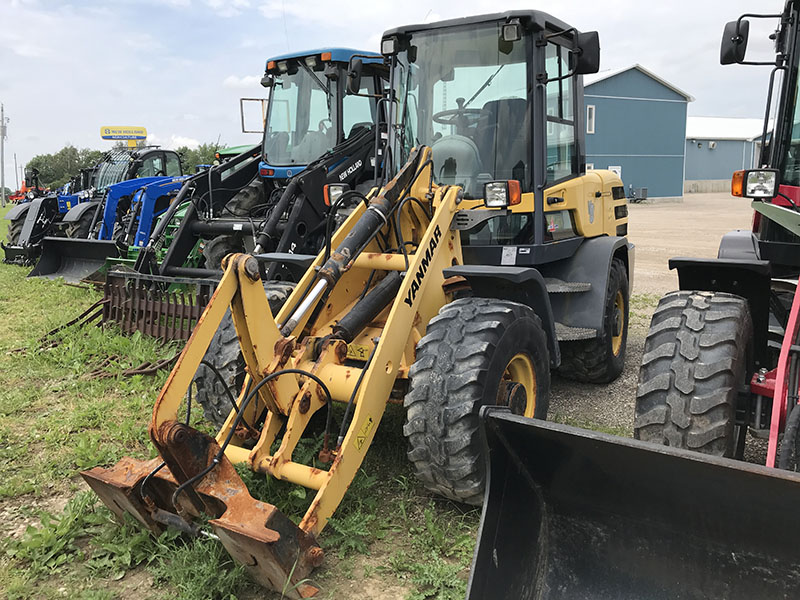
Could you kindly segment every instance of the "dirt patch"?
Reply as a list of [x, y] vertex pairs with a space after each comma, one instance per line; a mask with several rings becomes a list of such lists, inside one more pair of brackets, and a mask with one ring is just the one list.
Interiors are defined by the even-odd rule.
[[635, 204], [629, 206], [629, 239], [636, 247], [634, 282], [634, 293], [651, 293], [660, 294], [677, 288], [677, 277], [674, 271], [669, 271], [668, 260], [673, 257], [716, 257], [720, 240], [725, 233], [737, 229], [750, 229], [753, 212], [748, 199], [736, 198], [724, 193], [706, 193], [702, 194], [686, 194], [682, 203], [669, 203]]
[[68, 501], [74, 496], [72, 492], [40, 498], [30, 495], [26, 495], [0, 502], [0, 537], [5, 538], [19, 539], [30, 525], [38, 526], [40, 522], [39, 514], [43, 512], [58, 513], [62, 512]]

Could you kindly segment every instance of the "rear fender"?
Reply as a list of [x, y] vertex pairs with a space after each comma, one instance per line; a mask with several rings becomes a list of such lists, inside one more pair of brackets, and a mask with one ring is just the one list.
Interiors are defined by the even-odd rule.
[[771, 278], [771, 267], [769, 261], [724, 258], [710, 259], [686, 258], [674, 258], [669, 260], [669, 268], [678, 270], [679, 289], [687, 291], [705, 291], [730, 293], [744, 298], [748, 301], [753, 322], [755, 360], [762, 366], [768, 366], [768, 350], [767, 346], [770, 308]]
[[553, 294], [551, 298], [555, 320], [571, 327], [589, 328], [601, 331], [603, 327], [606, 294], [612, 261], [616, 257], [625, 264], [630, 291], [633, 287], [634, 246], [623, 237], [603, 236], [598, 238], [586, 239], [570, 258], [541, 266], [542, 275], [570, 282], [591, 282], [591, 289], [585, 292], [570, 294]]
[[462, 277], [466, 279], [476, 296], [509, 300], [529, 306], [540, 317], [547, 339], [551, 366], [556, 369], [560, 364], [560, 351], [555, 330], [555, 322], [549, 296], [541, 273], [536, 268], [526, 267], [473, 265], [456, 265], [443, 270], [444, 277]]

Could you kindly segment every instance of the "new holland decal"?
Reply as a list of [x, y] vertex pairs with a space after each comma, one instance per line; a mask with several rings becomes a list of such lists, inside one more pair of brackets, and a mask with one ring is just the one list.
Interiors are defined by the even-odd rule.
[[426, 275], [429, 266], [434, 256], [435, 251], [442, 236], [440, 228], [437, 224], [432, 238], [419, 267], [410, 288], [406, 298], [404, 298], [404, 302], [411, 308], [420, 288], [422, 282]]

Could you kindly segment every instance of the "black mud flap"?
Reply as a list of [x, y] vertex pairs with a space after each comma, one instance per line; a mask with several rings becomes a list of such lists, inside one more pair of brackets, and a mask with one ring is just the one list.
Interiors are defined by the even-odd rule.
[[62, 237], [45, 237], [42, 241], [42, 254], [36, 266], [27, 277], [41, 277], [51, 279], [62, 278], [67, 282], [78, 283], [104, 266], [107, 258], [119, 258], [119, 250], [115, 242], [111, 241], [66, 238]]
[[489, 478], [477, 546], [467, 596], [468, 600], [501, 598], [528, 599], [726, 599], [796, 599], [800, 593], [800, 520], [796, 514], [800, 503], [800, 475], [763, 467], [516, 416], [496, 408], [481, 413], [489, 455]]

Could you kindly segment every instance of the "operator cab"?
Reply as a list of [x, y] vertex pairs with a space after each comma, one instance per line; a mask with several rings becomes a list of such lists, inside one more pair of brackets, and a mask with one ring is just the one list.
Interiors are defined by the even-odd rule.
[[[268, 60], [262, 85], [271, 89], [265, 124], [262, 161], [259, 174], [266, 178], [288, 178], [299, 173], [310, 163], [316, 160], [338, 145], [377, 122], [378, 99], [384, 91], [387, 72], [382, 55], [341, 48], [315, 50], [298, 55], [283, 55]], [[359, 57], [363, 65], [363, 74], [358, 95], [346, 94], [348, 63], [355, 57]]]
[[114, 150], [108, 153], [97, 169], [94, 185], [97, 192], [103, 192], [108, 186], [128, 180], [144, 177], [155, 177], [160, 176], [173, 177], [182, 175], [182, 168], [180, 158], [175, 151], [161, 149], [156, 146], [133, 150]]
[[393, 124], [389, 143], [395, 168], [404, 163], [412, 148], [424, 144], [432, 148], [435, 184], [463, 186], [465, 200], [479, 201], [465, 204], [465, 209], [486, 206], [501, 211], [481, 211], [480, 220], [462, 231], [462, 246], [523, 244], [538, 245], [568, 237], [578, 238], [570, 212], [544, 203], [544, 189], [585, 175], [585, 157], [581, 133], [583, 96], [581, 75], [599, 70], [599, 44], [596, 32], [582, 33], [549, 15], [536, 11], [514, 11], [435, 23], [402, 27], [384, 33], [381, 51], [392, 58]]

